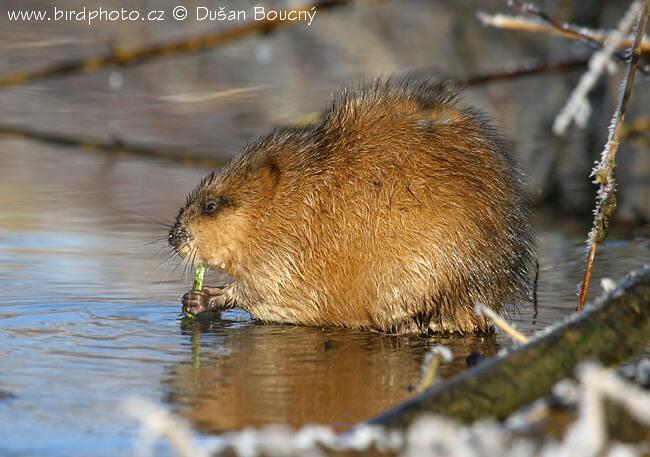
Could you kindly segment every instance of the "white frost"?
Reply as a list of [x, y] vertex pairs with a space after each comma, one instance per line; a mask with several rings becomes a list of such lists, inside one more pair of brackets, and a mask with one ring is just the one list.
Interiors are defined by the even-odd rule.
[[571, 94], [567, 103], [554, 120], [553, 130], [556, 135], [563, 135], [571, 122], [575, 121], [579, 127], [584, 127], [591, 113], [591, 108], [587, 96], [604, 71], [611, 67], [611, 58], [627, 37], [643, 4], [638, 0], [632, 3], [619, 23], [617, 30], [607, 37], [601, 50], [593, 54], [589, 62], [588, 71], [583, 74], [579, 82]]

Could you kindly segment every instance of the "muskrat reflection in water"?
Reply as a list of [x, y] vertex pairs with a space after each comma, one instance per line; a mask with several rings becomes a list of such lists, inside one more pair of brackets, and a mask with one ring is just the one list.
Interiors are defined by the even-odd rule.
[[487, 330], [487, 322], [474, 314], [474, 303], [483, 303], [496, 310], [509, 301], [517, 302], [525, 295], [528, 267], [531, 262], [533, 242], [522, 183], [505, 142], [481, 115], [458, 104], [456, 91], [429, 81], [381, 82], [355, 90], [346, 90], [332, 103], [320, 124], [300, 129], [278, 129], [254, 142], [227, 166], [208, 175], [189, 196], [169, 235], [169, 243], [180, 255], [228, 274], [234, 280], [226, 286], [187, 292], [182, 301], [187, 312], [194, 313], [237, 306], [264, 321], [374, 329], [389, 332], [470, 332]]

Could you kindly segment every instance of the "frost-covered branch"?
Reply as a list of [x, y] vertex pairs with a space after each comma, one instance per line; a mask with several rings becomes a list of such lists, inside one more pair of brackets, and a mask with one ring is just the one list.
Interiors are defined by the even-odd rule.
[[610, 219], [616, 207], [616, 200], [615, 193], [616, 185], [613, 173], [616, 164], [615, 159], [619, 144], [619, 139], [625, 115], [630, 98], [640, 54], [640, 46], [642, 37], [647, 26], [650, 0], [645, 0], [638, 16], [636, 27], [636, 34], [629, 63], [626, 70], [621, 86], [618, 103], [610, 123], [608, 139], [601, 155], [601, 159], [593, 169], [591, 175], [599, 186], [596, 208], [594, 212], [594, 222], [587, 241], [589, 252], [580, 294], [577, 311], [581, 311], [584, 307], [590, 283], [595, 255], [597, 245], [605, 240]]
[[[519, 31], [559, 36], [570, 39], [587, 41], [593, 44], [600, 46], [616, 32], [596, 30], [585, 27], [579, 27], [572, 24], [563, 24], [559, 27], [550, 24], [545, 20], [538, 18], [531, 18], [523, 15], [491, 14], [478, 11], [477, 18], [481, 21], [482, 25], [507, 30]], [[644, 53], [650, 52], [650, 38], [644, 37], [641, 46], [641, 51]], [[626, 36], [621, 45], [623, 48], [632, 46], [633, 39]]]
[[583, 74], [565, 106], [556, 117], [553, 127], [554, 134], [563, 135], [571, 122], [575, 121], [579, 127], [584, 127], [591, 113], [591, 108], [587, 96], [605, 70], [613, 64], [611, 58], [617, 50], [624, 42], [639, 15], [642, 5], [642, 1], [634, 1], [621, 20], [616, 31], [609, 36], [605, 41], [602, 49], [593, 54], [588, 65], [589, 70]]

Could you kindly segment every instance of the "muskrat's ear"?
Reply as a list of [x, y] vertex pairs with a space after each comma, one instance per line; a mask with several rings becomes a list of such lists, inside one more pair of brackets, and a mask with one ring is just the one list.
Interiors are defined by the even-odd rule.
[[277, 185], [281, 177], [281, 173], [280, 168], [278, 164], [275, 159], [269, 157], [264, 160], [261, 167], [259, 179], [261, 184], [263, 188], [273, 191]]

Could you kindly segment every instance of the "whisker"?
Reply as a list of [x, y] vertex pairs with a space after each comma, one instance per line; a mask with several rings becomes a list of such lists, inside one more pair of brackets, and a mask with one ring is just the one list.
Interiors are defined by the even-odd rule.
[[195, 246], [195, 247], [192, 252], [192, 254], [190, 258], [190, 266], [192, 266], [192, 268], [195, 264], [196, 254], [197, 256], [198, 250], [198, 246]]
[[167, 228], [168, 230], [172, 228], [174, 224], [170, 224], [162, 220], [155, 217], [131, 211], [126, 211], [126, 213], [133, 218], [136, 222], [141, 223], [146, 223], [147, 225], [160, 226]]
[[157, 237], [151, 240], [144, 243], [143, 242], [143, 246], [148, 246], [153, 245], [157, 243], [165, 243], [165, 245], [168, 238], [166, 234], [165, 236], [163, 236]]
[[[183, 258], [179, 258], [175, 264], [173, 268], [172, 273], [177, 273], [179, 269], [183, 264], [184, 263], [184, 259]], [[182, 280], [182, 277], [181, 278]]]
[[183, 259], [184, 261], [184, 265], [183, 269], [182, 274], [183, 279], [188, 280], [189, 280], [189, 274], [188, 269], [190, 266], [190, 259], [192, 255], [196, 248], [197, 247], [193, 248], [189, 255]]
[[[183, 259], [176, 259], [176, 264], [166, 272], [164, 279], [160, 283], [164, 285], [171, 281], [171, 277], [177, 270], [180, 263]], [[169, 249], [168, 253], [166, 255], [160, 262], [157, 269], [160, 269], [163, 265], [168, 263], [168, 262], [172, 261], [177, 254], [173, 249]]]
[[159, 262], [156, 268], [156, 270], [160, 269], [161, 267], [173, 258], [176, 254], [172, 249], [168, 250], [168, 252], [164, 254], [161, 251], [165, 248], [160, 248], [158, 252], [159, 256], [163, 255], [163, 257]]

